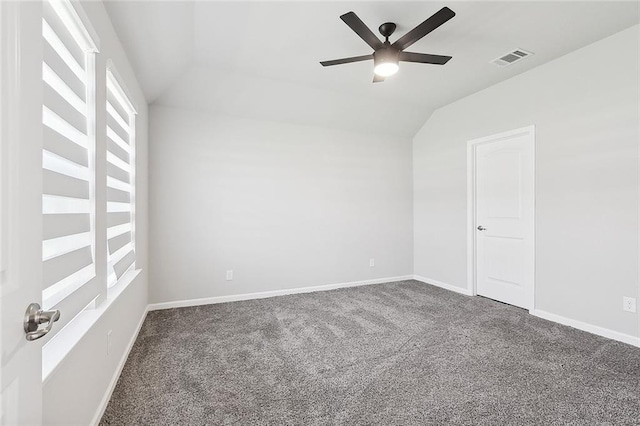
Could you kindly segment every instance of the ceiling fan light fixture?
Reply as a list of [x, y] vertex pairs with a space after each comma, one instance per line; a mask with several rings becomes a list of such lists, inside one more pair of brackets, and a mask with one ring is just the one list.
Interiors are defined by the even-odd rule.
[[385, 77], [391, 76], [397, 72], [400, 66], [396, 63], [390, 62], [384, 62], [386, 63], [381, 63], [375, 66], [374, 69], [374, 73], [380, 76]]
[[374, 73], [380, 76], [385, 77], [391, 76], [397, 72], [399, 68], [398, 61], [399, 63], [399, 51], [390, 47], [386, 47], [381, 49], [380, 49], [374, 53]]
[[455, 16], [454, 12], [447, 7], [443, 7], [433, 15], [392, 43], [389, 41], [389, 37], [393, 34], [396, 28], [396, 24], [392, 22], [384, 22], [378, 29], [381, 35], [385, 38], [384, 42], [379, 39], [353, 11], [341, 15], [340, 19], [356, 33], [368, 46], [374, 50], [373, 54], [364, 55], [319, 62], [323, 67], [345, 64], [370, 60], [374, 59], [374, 74], [373, 83], [385, 82], [385, 78], [394, 74], [399, 70], [399, 61], [438, 65], [445, 65], [453, 57], [449, 56], [409, 52], [405, 50]]

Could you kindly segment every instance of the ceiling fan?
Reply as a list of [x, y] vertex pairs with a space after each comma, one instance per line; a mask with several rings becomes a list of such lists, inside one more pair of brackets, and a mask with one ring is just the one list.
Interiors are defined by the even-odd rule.
[[389, 38], [397, 28], [395, 23], [387, 22], [380, 25], [379, 31], [386, 41], [380, 41], [377, 37], [354, 12], [349, 12], [339, 17], [374, 50], [373, 54], [319, 62], [324, 66], [330, 66], [374, 59], [374, 83], [384, 81], [385, 77], [395, 74], [398, 70], [398, 61], [443, 65], [447, 63], [452, 57], [448, 56], [406, 52], [404, 50], [455, 16], [454, 12], [446, 6], [439, 11], [397, 40], [393, 44], [389, 42]]

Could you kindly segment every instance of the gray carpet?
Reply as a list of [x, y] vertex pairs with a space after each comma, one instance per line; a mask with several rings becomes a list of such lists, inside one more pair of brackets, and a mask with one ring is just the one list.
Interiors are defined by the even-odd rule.
[[414, 281], [393, 283], [249, 301], [150, 312], [131, 353], [102, 420], [101, 425], [214, 425], [218, 424], [285, 425], [369, 424], [392, 425], [432, 424], [461, 425], [635, 425], [640, 424], [640, 349], [533, 317], [524, 310], [479, 297], [467, 297]]

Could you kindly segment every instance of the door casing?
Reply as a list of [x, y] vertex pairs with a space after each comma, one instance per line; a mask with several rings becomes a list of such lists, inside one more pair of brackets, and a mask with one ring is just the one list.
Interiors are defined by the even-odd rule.
[[533, 239], [530, 262], [532, 266], [532, 285], [529, 293], [529, 312], [533, 313], [535, 308], [535, 196], [535, 125], [525, 127], [471, 140], [467, 144], [467, 289], [471, 295], [477, 295], [477, 256], [476, 207], [476, 150], [478, 146], [518, 136], [527, 136], [530, 153], [531, 167], [534, 173], [531, 191], [531, 204], [533, 211], [527, 226]]

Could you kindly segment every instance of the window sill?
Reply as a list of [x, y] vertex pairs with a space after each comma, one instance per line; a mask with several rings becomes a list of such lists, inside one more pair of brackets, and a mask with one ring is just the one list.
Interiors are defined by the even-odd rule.
[[119, 296], [135, 279], [141, 271], [140, 269], [130, 271], [124, 274], [119, 281], [107, 291], [107, 298], [102, 304], [95, 308], [87, 309], [82, 312], [61, 330], [49, 341], [43, 346], [42, 353], [42, 377], [44, 384], [47, 380], [56, 369], [77, 344], [110, 307]]
[[117, 282], [113, 285], [107, 289], [107, 299], [106, 304], [110, 303], [113, 299], [117, 298], [128, 286], [135, 278], [141, 270], [131, 268], [131, 270], [125, 272]]

